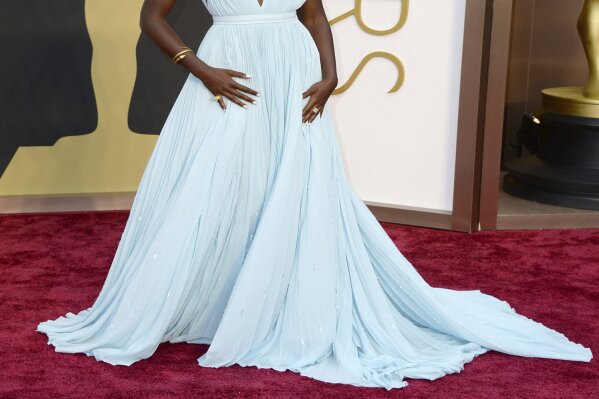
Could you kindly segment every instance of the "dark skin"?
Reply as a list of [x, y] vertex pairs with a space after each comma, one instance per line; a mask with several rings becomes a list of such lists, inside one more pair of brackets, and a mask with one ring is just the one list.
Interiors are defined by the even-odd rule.
[[[310, 97], [302, 112], [302, 122], [311, 123], [318, 114], [322, 115], [325, 105], [338, 83], [332, 34], [321, 0], [307, 0], [297, 12], [298, 18], [310, 33], [318, 49], [320, 56], [322, 75], [322, 80], [313, 84], [302, 95], [304, 99]], [[254, 96], [261, 96], [257, 91], [234, 80], [233, 77], [246, 79], [250, 77], [246, 73], [229, 69], [212, 67], [193, 54], [188, 52], [186, 57], [179, 63], [195, 76], [203, 82], [213, 95], [221, 94], [222, 98], [218, 102], [224, 111], [227, 107], [224, 98], [247, 109], [247, 103], [256, 104]], [[185, 44], [165, 19], [175, 4], [176, 0], [145, 0], [142, 7], [140, 17], [140, 26], [143, 32], [148, 36], [167, 54], [171, 57], [180, 51]], [[311, 111], [315, 106], [319, 109], [318, 113]], [[263, 0], [257, 3], [262, 6]]]

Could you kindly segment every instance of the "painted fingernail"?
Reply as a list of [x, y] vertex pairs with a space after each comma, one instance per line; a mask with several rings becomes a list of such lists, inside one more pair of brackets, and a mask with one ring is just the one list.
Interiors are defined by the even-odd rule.
[[247, 74], [245, 74], [246, 77], [251, 78], [251, 75]]
[[257, 93], [256, 96], [261, 96], [261, 93]]
[[252, 104], [256, 104], [258, 103], [254, 100], [252, 100]]
[[243, 108], [247, 108], [247, 105], [245, 104], [243, 104]]

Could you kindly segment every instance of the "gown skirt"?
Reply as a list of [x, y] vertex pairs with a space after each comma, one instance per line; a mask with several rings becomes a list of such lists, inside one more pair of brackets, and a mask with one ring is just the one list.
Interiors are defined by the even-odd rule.
[[161, 342], [211, 344], [197, 362], [203, 367], [246, 366], [293, 371], [322, 381], [372, 387], [396, 388], [408, 385], [404, 378], [433, 379], [461, 371], [473, 358], [490, 350], [521, 356], [590, 362], [591, 351], [560, 333], [515, 312], [508, 303], [476, 290], [462, 291], [431, 287], [404, 257], [350, 185], [346, 177], [328, 108], [310, 124], [301, 123], [304, 90], [322, 78], [318, 48], [295, 12], [305, 0], [253, 0], [203, 0], [214, 21], [196, 52], [210, 66], [239, 70], [252, 76], [248, 79], [233, 78], [262, 93], [246, 110], [230, 102], [224, 112], [200, 80], [190, 73], [169, 114], [146, 167], [103, 288], [91, 307], [40, 323], [37, 328], [59, 352], [84, 354], [114, 365], [128, 365], [151, 356]]

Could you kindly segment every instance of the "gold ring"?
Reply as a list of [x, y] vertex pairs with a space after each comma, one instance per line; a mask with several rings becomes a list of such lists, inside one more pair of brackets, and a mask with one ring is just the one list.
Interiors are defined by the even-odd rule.
[[320, 110], [316, 107], [312, 108], [312, 110], [314, 113], [318, 113], [319, 111]]
[[214, 96], [215, 100], [218, 101], [222, 98], [222, 95], [218, 95]]

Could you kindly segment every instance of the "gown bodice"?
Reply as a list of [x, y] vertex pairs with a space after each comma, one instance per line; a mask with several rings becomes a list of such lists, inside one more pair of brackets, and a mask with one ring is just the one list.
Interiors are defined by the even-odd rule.
[[306, 0], [264, 0], [261, 7], [257, 0], [201, 0], [211, 15], [215, 16], [238, 15], [245, 15], [262, 14], [266, 13], [271, 14], [275, 14], [288, 12], [292, 12], [301, 7]]

